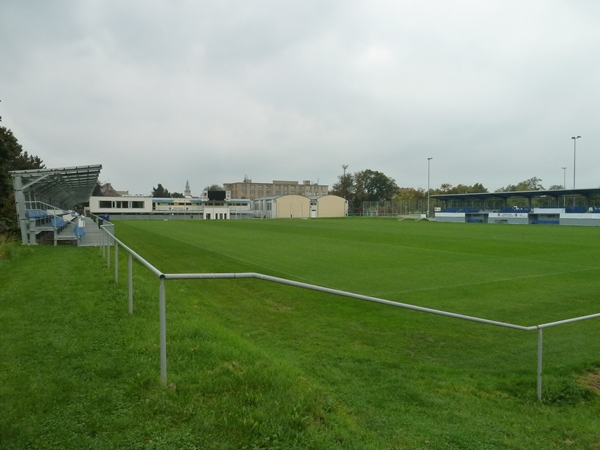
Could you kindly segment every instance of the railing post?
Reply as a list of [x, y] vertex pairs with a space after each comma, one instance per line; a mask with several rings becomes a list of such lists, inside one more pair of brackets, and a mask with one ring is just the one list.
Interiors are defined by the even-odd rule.
[[542, 358], [543, 352], [543, 329], [538, 327], [538, 352], [537, 375], [537, 397], [538, 401], [542, 401], [542, 368], [543, 356]]
[[109, 235], [107, 233], [107, 266], [109, 270], [110, 268], [110, 258], [111, 260], [110, 249], [111, 239]]
[[115, 283], [118, 283], [118, 249], [119, 247], [117, 242], [115, 242]]
[[105, 255], [105, 251], [104, 238], [105, 240], [104, 232], [102, 228], [100, 228], [100, 243], [102, 252], [102, 256], [104, 259]]
[[164, 279], [162, 276], [160, 279], [159, 306], [160, 324], [160, 354], [161, 376], [161, 381], [164, 387], [167, 383], [167, 367], [166, 344], [166, 303], [165, 294]]
[[133, 270], [132, 257], [131, 253], [129, 253], [128, 262], [128, 274], [129, 296], [129, 314], [133, 314], [133, 279], [132, 274]]

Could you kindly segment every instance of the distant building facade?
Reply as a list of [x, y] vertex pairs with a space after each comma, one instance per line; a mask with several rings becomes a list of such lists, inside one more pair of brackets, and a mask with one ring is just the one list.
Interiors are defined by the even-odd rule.
[[107, 197], [103, 196], [90, 196], [88, 211], [96, 215], [107, 215], [112, 219], [140, 219], [144, 218], [165, 219], [203, 219], [210, 220], [248, 218], [254, 217], [250, 200], [237, 200], [223, 199], [213, 199], [208, 195], [201, 198], [161, 198], [145, 196], [132, 196], [128, 197], [122, 196]]
[[224, 190], [231, 192], [231, 198], [242, 199], [255, 199], [264, 197], [290, 195], [317, 196], [323, 196], [328, 194], [328, 185], [322, 185], [305, 180], [301, 184], [297, 181], [274, 180], [272, 183], [256, 183], [250, 179], [246, 178], [241, 182], [227, 183], [223, 184]]

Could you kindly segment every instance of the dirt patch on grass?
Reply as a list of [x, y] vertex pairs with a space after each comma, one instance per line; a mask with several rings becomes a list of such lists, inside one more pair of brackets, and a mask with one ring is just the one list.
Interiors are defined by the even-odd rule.
[[598, 392], [600, 392], [600, 369], [595, 369], [594, 371], [589, 373], [583, 377], [582, 382], [585, 386], [593, 389]]

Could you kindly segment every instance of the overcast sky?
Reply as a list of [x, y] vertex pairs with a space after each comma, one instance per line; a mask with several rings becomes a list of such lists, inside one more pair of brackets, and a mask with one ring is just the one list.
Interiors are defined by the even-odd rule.
[[381, 171], [404, 187], [427, 188], [427, 157], [431, 159], [431, 186], [481, 183], [491, 191], [536, 176], [544, 186], [562, 185], [565, 166], [567, 188], [573, 185], [574, 150], [572, 136], [583, 136], [577, 141], [576, 186], [600, 187], [600, 3], [596, 0], [425, 0], [421, 1], [295, 0], [56, 0], [1, 0], [0, 13], [0, 115], [27, 152], [40, 156], [48, 168], [103, 164], [100, 180], [132, 194], [148, 194], [160, 183], [172, 192], [183, 192], [187, 179], [195, 196], [207, 185], [238, 181], [307, 180], [333, 186], [347, 164], [349, 173], [369, 169]]

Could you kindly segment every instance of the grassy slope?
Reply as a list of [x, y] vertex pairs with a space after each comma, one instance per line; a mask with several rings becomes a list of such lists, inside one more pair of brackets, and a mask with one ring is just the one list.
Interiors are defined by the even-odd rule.
[[158, 330], [156, 301], [146, 291], [152, 284], [151, 280], [135, 278], [141, 286], [148, 280], [148, 286], [136, 290], [136, 315], [128, 316], [124, 291], [112, 282], [97, 249], [26, 247], [17, 249], [12, 260], [1, 262], [0, 273], [0, 335], [3, 345], [0, 363], [0, 449], [174, 448], [231, 449], [249, 448], [329, 448], [347, 440], [353, 448], [361, 448], [361, 431], [347, 430], [344, 413], [337, 412], [333, 405], [293, 367], [266, 357], [260, 348], [246, 342], [216, 323], [198, 321], [199, 327], [183, 326], [179, 331], [180, 344], [194, 347], [191, 352], [198, 359], [181, 375], [195, 381], [181, 389], [171, 383], [167, 389], [161, 387], [158, 378]]
[[[2, 262], [0, 334], [5, 348], [0, 369], [0, 440], [5, 448], [148, 448], [541, 448], [562, 447], [589, 448], [600, 444], [596, 426], [599, 400], [577, 384], [574, 378], [598, 363], [598, 334], [592, 322], [546, 332], [545, 405], [535, 402], [535, 336], [404, 311], [251, 280], [167, 282], [169, 333], [169, 390], [158, 387], [157, 283], [140, 265], [135, 268], [135, 316], [126, 315], [126, 286], [113, 284], [95, 250], [62, 248], [23, 248], [11, 263]], [[591, 229], [548, 227], [485, 227], [369, 220], [321, 221], [151, 222], [118, 223], [118, 235], [165, 272], [214, 271], [258, 271], [390, 298], [527, 324], [593, 312], [598, 249]], [[40, 274], [33, 284], [32, 272]]]

